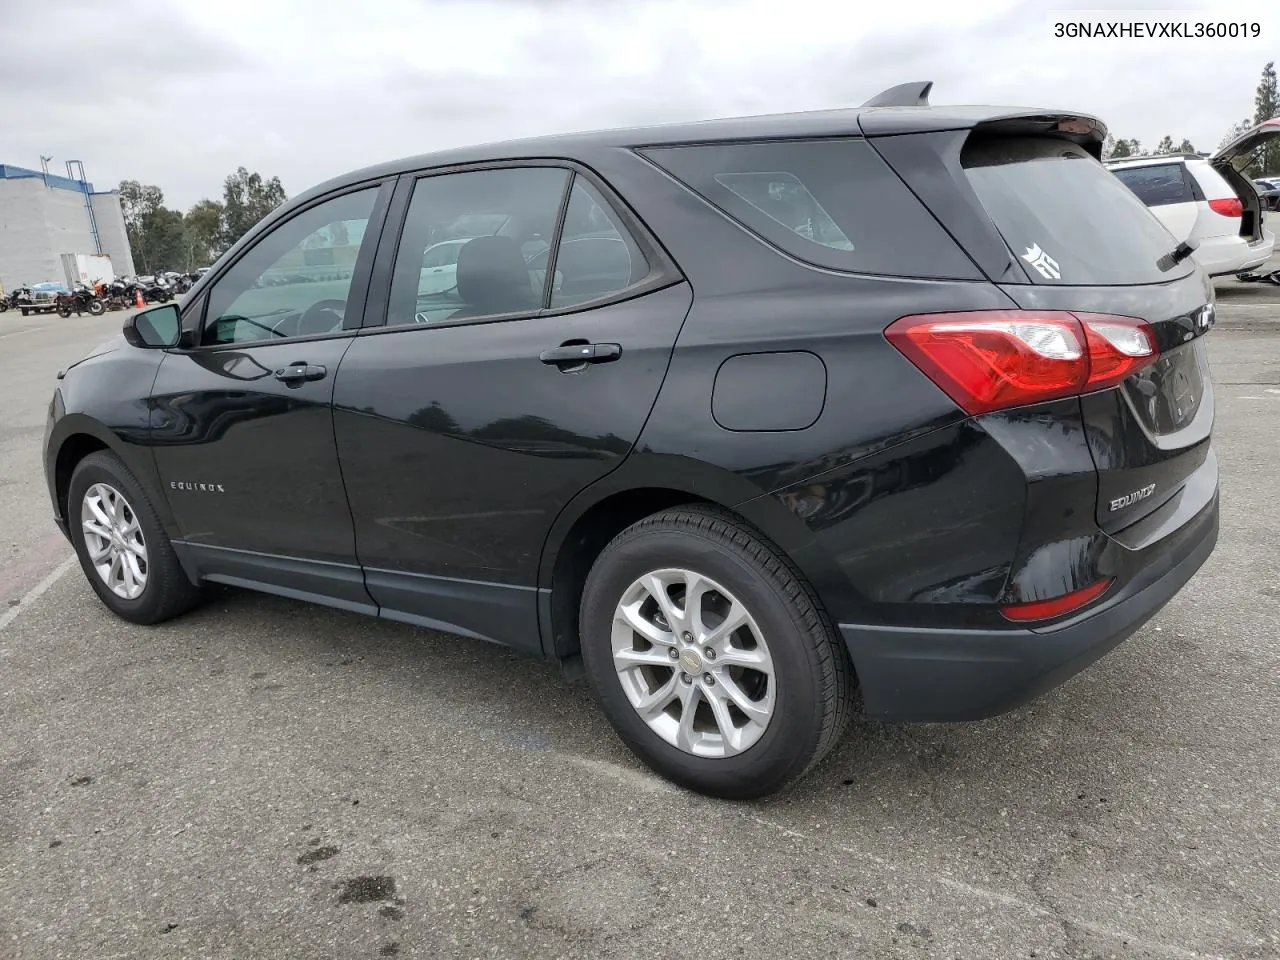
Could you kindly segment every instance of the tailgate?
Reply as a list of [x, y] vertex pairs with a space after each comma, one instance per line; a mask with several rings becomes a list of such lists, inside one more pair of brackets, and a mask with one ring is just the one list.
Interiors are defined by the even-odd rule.
[[[1163, 350], [1155, 363], [1126, 380], [1119, 388], [1082, 397], [1082, 411], [1089, 445], [1099, 472], [1098, 524], [1112, 532], [1146, 516], [1170, 499], [1208, 456], [1214, 413], [1214, 403], [1202, 330], [1193, 334], [1190, 340]], [[1206, 322], [1194, 314], [1156, 325], [1179, 330]]]
[[1003, 288], [1020, 306], [1139, 317], [1151, 324], [1159, 349], [1159, 357], [1116, 387], [1084, 395], [1080, 401], [1087, 441], [1098, 471], [1097, 521], [1102, 528], [1113, 533], [1149, 515], [1176, 495], [1189, 477], [1207, 461], [1214, 415], [1214, 402], [1204, 338], [1213, 323], [1212, 289], [1199, 273], [1171, 283], [1146, 287], [1056, 287], [1008, 285]]
[[1080, 400], [1086, 436], [1098, 473], [1097, 522], [1111, 533], [1145, 517], [1173, 498], [1208, 457], [1214, 410], [1203, 338], [1212, 325], [1214, 292], [1211, 283], [1192, 261], [1176, 253], [1177, 240], [1121, 182], [1078, 147], [1045, 138], [972, 138], [962, 153], [962, 164], [989, 217], [1021, 264], [1027, 282], [1002, 282], [1001, 289], [1021, 308], [1100, 314], [1146, 321], [1159, 355], [1114, 387], [1085, 394]]

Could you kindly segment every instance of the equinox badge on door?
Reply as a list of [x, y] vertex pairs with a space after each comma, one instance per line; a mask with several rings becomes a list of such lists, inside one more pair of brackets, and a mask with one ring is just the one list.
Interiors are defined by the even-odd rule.
[[1157, 485], [1153, 483], [1120, 497], [1110, 501], [1110, 510], [1115, 511], [1132, 505], [1151, 496], [1154, 492]]

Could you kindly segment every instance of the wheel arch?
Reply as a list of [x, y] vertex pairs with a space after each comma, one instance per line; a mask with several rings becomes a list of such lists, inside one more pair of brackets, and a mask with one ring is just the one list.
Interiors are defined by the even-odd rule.
[[618, 533], [637, 521], [665, 509], [688, 504], [714, 505], [730, 512], [772, 544], [810, 584], [833, 623], [841, 613], [838, 597], [851, 587], [835, 563], [817, 543], [805, 524], [779, 499], [766, 495], [745, 477], [703, 462], [680, 456], [635, 454], [623, 466], [579, 493], [559, 513], [543, 545], [538, 574], [539, 600], [538, 617], [544, 651], [549, 658], [564, 659], [578, 652], [577, 613], [586, 576], [601, 551]]
[[84, 414], [68, 413], [55, 424], [46, 448], [47, 475], [55, 509], [55, 518], [62, 524], [68, 523], [68, 497], [71, 478], [76, 466], [90, 454], [105, 450], [118, 456], [142, 486], [169, 536], [176, 537], [177, 531], [167, 498], [159, 488], [154, 469], [154, 462], [147, 448], [127, 443], [120, 436], [98, 421]]

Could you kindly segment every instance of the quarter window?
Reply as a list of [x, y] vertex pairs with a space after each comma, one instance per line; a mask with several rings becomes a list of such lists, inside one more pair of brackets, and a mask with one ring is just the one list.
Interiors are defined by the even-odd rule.
[[342, 331], [344, 325], [349, 289], [378, 191], [377, 187], [330, 199], [297, 215], [275, 228], [238, 261], [213, 285], [209, 297], [203, 341], [207, 345], [259, 342]]
[[764, 240], [793, 257], [819, 267], [859, 273], [934, 278], [971, 278], [974, 265], [866, 141], [854, 138], [829, 139], [702, 144], [644, 149], [643, 154], [686, 186]]
[[387, 325], [425, 324], [535, 312], [543, 307], [546, 278], [545, 252], [549, 247], [569, 179], [568, 170], [545, 167], [515, 167], [430, 176], [417, 180], [409, 206], [393, 272]]

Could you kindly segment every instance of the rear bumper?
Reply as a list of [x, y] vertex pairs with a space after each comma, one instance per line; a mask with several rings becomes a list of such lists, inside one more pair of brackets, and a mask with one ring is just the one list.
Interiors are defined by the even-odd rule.
[[1211, 499], [1190, 521], [1143, 551], [1137, 571], [1116, 594], [1080, 616], [1046, 629], [952, 630], [840, 624], [840, 628], [859, 677], [868, 718], [898, 722], [941, 722], [977, 720], [1003, 713], [1064, 682], [1128, 638], [1161, 609], [1193, 576], [1212, 553], [1218, 536], [1219, 507], [1216, 489]]
[[1210, 276], [1229, 275], [1245, 271], [1266, 262], [1274, 251], [1275, 238], [1266, 227], [1271, 225], [1264, 227], [1262, 238], [1251, 244], [1238, 234], [1201, 239], [1192, 257]]

